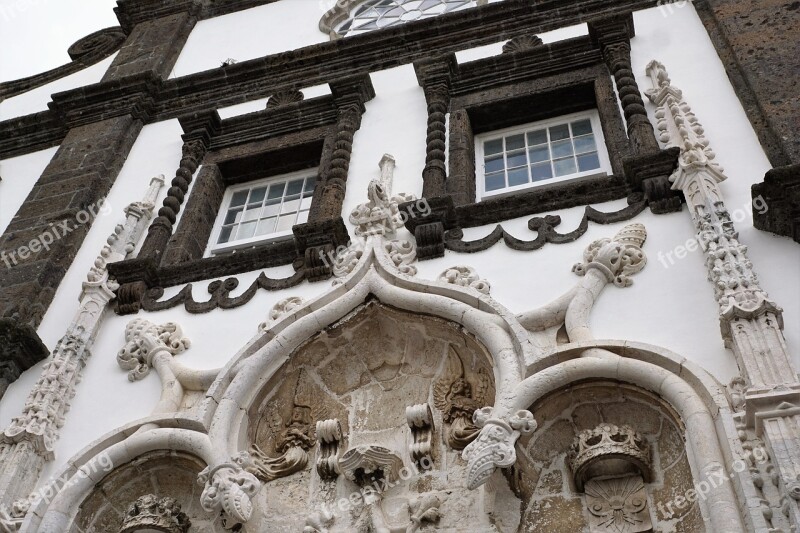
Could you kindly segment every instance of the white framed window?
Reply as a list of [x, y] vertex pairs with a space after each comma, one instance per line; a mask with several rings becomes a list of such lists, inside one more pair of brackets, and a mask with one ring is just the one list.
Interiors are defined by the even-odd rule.
[[342, 36], [355, 35], [416, 20], [429, 18], [475, 6], [477, 0], [366, 0], [351, 11], [350, 16], [335, 27], [336, 32]]
[[476, 168], [477, 188], [480, 199], [554, 182], [606, 172], [612, 173], [597, 110], [592, 110], [487, 133], [476, 136]]
[[305, 170], [241, 184], [228, 187], [224, 193], [222, 205], [213, 230], [209, 247], [210, 254], [220, 253], [275, 240], [292, 234], [292, 226], [306, 222], [311, 204], [316, 178], [315, 170]]

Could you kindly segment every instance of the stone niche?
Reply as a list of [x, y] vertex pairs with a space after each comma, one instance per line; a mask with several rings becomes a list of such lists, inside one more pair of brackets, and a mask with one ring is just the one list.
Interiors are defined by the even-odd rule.
[[[486, 349], [457, 324], [384, 306], [373, 299], [298, 348], [262, 389], [249, 415], [248, 435], [251, 455], [258, 466], [251, 471], [267, 482], [256, 497], [254, 517], [246, 526], [249, 532], [303, 531], [362, 532], [404, 529], [412, 522], [412, 515], [423, 516], [419, 531], [517, 531], [521, 505], [499, 473], [491, 490], [468, 491], [465, 480], [465, 462], [447, 442], [448, 433], [458, 417], [454, 404], [493, 404], [495, 391], [491, 359]], [[428, 442], [410, 429], [405, 408], [422, 404], [430, 406], [433, 429], [429, 444], [433, 463], [428, 469], [415, 466], [411, 451], [415, 442]], [[318, 421], [338, 419], [342, 436], [337, 448], [339, 475], [321, 477], [317, 461], [326, 456], [314, 431]], [[373, 499], [364, 488], [378, 478], [391, 482]], [[372, 461], [383, 471], [352, 467]], [[461, 423], [459, 437], [468, 438], [469, 428]], [[437, 401], [448, 412], [445, 421]]]
[[202, 487], [197, 484], [197, 475], [207, 466], [203, 461], [189, 454], [172, 451], [159, 451], [148, 453], [116, 468], [103, 479], [80, 505], [80, 509], [69, 533], [118, 533], [122, 530], [126, 514], [134, 503], [144, 496], [153, 495], [162, 500], [172, 498], [178, 504], [186, 522], [191, 522], [188, 533], [224, 533], [219, 517], [202, 509], [200, 502]]
[[[515, 492], [525, 503], [520, 531], [559, 533], [630, 533], [649, 531], [664, 533], [699, 533], [705, 530], [698, 502], [689, 503], [676, 498], [694, 487], [684, 442], [684, 429], [676, 413], [664, 402], [650, 393], [625, 384], [605, 382], [591, 382], [576, 385], [543, 398], [530, 409], [540, 426], [535, 433], [518, 444], [518, 460], [513, 470], [507, 473]], [[573, 471], [575, 453], [569, 450], [582, 438], [585, 445], [632, 447], [637, 451], [620, 460], [610, 460], [577, 473]]]

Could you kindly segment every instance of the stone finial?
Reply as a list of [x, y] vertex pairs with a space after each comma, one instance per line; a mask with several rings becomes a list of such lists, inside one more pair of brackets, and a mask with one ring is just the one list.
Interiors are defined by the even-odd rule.
[[582, 263], [578, 263], [573, 266], [573, 270], [577, 275], [584, 276], [590, 269], [596, 269], [602, 272], [609, 281], [620, 287], [626, 287], [632, 284], [630, 276], [642, 270], [646, 264], [646, 257], [641, 248], [646, 240], [647, 234], [645, 227], [641, 224], [635, 223], [624, 226], [612, 239], [604, 238], [593, 241], [584, 251]]
[[646, 482], [651, 479], [649, 444], [635, 430], [628, 426], [618, 426], [608, 423], [604, 423], [593, 429], [582, 431], [576, 438], [568, 453], [568, 458], [578, 490], [582, 491], [587, 480], [596, 477], [634, 475], [641, 475]]
[[147, 376], [151, 370], [154, 355], [162, 351], [175, 355], [184, 351], [191, 345], [188, 338], [183, 337], [182, 329], [175, 323], [170, 322], [160, 325], [156, 325], [144, 319], [134, 319], [127, 325], [125, 333], [126, 345], [117, 353], [117, 362], [122, 369], [130, 371], [128, 377], [130, 381], [137, 381]]
[[133, 533], [141, 531], [162, 531], [166, 533], [187, 533], [191, 523], [186, 514], [182, 512], [180, 503], [169, 497], [160, 497], [152, 494], [148, 494], [138, 498], [127, 510], [124, 521], [119, 533]]

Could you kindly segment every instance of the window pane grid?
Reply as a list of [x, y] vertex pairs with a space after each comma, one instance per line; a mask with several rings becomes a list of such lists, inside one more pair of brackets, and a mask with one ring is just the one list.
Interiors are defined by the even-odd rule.
[[218, 245], [245, 241], [252, 238], [290, 231], [293, 226], [307, 221], [316, 178], [309, 176], [270, 182], [234, 192], [230, 199], [217, 241]]
[[483, 141], [484, 165], [484, 191], [491, 192], [551, 179], [555, 177], [564, 177], [601, 168], [594, 131], [590, 119], [586, 118], [545, 127], [537, 126], [520, 133], [516, 132]]
[[351, 11], [349, 18], [337, 26], [337, 32], [342, 36], [359, 34], [420, 19], [429, 18], [443, 14], [475, 6], [476, 0], [367, 0]]

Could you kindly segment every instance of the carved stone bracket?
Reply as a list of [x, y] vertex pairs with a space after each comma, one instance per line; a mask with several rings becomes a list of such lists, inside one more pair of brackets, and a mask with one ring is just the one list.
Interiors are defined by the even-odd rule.
[[430, 406], [426, 403], [412, 406], [406, 407], [406, 414], [407, 422], [411, 432], [413, 442], [410, 445], [410, 454], [412, 461], [422, 469], [430, 468], [432, 461], [432, 444], [434, 432], [434, 424]]
[[340, 472], [339, 467], [339, 452], [343, 439], [343, 435], [340, 422], [336, 419], [330, 419], [317, 422], [316, 429], [317, 440], [319, 444], [319, 454], [317, 459], [316, 468], [318, 475], [325, 480], [333, 480], [337, 478]]
[[363, 445], [349, 449], [339, 460], [339, 467], [346, 477], [360, 486], [365, 486], [384, 481], [391, 483], [397, 480], [403, 464], [402, 459], [393, 451], [385, 447], [374, 445]]
[[504, 468], [513, 465], [516, 461], [515, 443], [521, 435], [527, 435], [533, 433], [537, 426], [532, 414], [526, 410], [519, 410], [507, 420], [492, 417], [492, 407], [485, 407], [474, 412], [473, 422], [481, 429], [477, 439], [470, 443], [463, 451], [462, 456], [467, 462], [467, 488], [473, 490], [485, 483], [497, 468]]
[[200, 499], [201, 505], [207, 512], [221, 512], [224, 528], [229, 529], [246, 522], [250, 519], [253, 509], [252, 499], [260, 488], [260, 483], [254, 475], [244, 470], [242, 464], [246, 462], [246, 451], [240, 456], [229, 462], [205, 468], [198, 476], [198, 484], [204, 487]]

